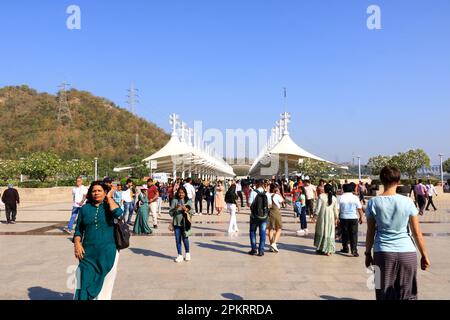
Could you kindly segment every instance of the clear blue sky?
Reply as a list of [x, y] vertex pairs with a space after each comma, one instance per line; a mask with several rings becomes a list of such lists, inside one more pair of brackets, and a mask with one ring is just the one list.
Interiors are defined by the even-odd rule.
[[[0, 1], [0, 86], [27, 84], [41, 91], [55, 93], [59, 83], [65, 80], [75, 88], [90, 91], [126, 107], [126, 90], [133, 81], [140, 90], [140, 103], [137, 108], [138, 114], [169, 131], [168, 112], [177, 112], [188, 122], [203, 119], [205, 127], [226, 128], [271, 128], [279, 113], [283, 111], [282, 87], [288, 87], [288, 110], [294, 115], [290, 131], [295, 141], [307, 150], [332, 161], [350, 161], [353, 153], [362, 155], [363, 161], [373, 155], [394, 153], [412, 148], [423, 148], [432, 157], [432, 163], [438, 163], [437, 153], [443, 152], [450, 158], [450, 140], [448, 136], [450, 117], [450, 0], [398, 0], [392, 1], [370, 0], [263, 0], [167, 0], [161, 1], [51, 0], [29, 1]], [[381, 6], [382, 30], [370, 31], [366, 26], [366, 9], [371, 3]], [[66, 8], [72, 4], [80, 5], [82, 15], [82, 30], [67, 30], [66, 25]]]

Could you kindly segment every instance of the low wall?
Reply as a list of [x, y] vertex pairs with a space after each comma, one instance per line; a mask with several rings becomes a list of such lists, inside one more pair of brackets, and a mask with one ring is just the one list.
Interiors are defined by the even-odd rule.
[[[71, 192], [73, 187], [55, 187], [53, 188], [15, 188], [18, 190], [21, 202], [44, 202], [48, 203], [55, 202], [72, 202], [72, 196]], [[0, 188], [1, 194], [7, 188]]]

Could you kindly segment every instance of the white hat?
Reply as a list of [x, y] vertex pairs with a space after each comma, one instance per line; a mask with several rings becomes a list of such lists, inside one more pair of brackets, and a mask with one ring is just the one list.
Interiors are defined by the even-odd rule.
[[143, 184], [145, 185], [142, 185], [141, 189], [147, 190], [148, 188], [147, 184]]

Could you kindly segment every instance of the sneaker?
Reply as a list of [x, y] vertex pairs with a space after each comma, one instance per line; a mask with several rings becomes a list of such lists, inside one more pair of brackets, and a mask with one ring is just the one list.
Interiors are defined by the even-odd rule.
[[258, 254], [256, 250], [252, 250], [248, 252], [249, 255], [253, 255], [254, 256]]
[[349, 250], [347, 249], [341, 249], [340, 252], [343, 253], [348, 254], [349, 252]]
[[305, 235], [305, 231], [303, 230], [298, 230], [297, 233], [298, 236], [304, 236]]
[[256, 255], [260, 257], [264, 256], [264, 252], [260, 252]]
[[190, 253], [186, 253], [185, 257], [185, 261], [190, 261], [191, 260], [191, 256]]
[[182, 255], [178, 255], [178, 256], [174, 261], [177, 263], [179, 263], [183, 261], [183, 256]]
[[353, 257], [359, 257], [359, 256], [358, 252], [354, 252], [353, 255]]
[[153, 228], [156, 229], [158, 228], [158, 225], [153, 225]]
[[11, 221], [10, 224], [16, 224], [16, 222], [15, 221]]
[[70, 234], [71, 236], [72, 233], [67, 227], [62, 230], [67, 234]]
[[279, 251], [278, 247], [277, 249], [277, 244], [275, 243], [271, 245], [271, 247], [277, 254]]
[[309, 231], [308, 229], [304, 229], [305, 235], [308, 235]]

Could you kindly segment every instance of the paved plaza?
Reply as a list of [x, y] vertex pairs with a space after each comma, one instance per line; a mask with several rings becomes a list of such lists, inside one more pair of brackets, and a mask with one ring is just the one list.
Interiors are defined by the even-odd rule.
[[[175, 299], [179, 300], [258, 299], [308, 300], [315, 299], [375, 299], [374, 291], [366, 286], [370, 275], [364, 267], [364, 247], [366, 224], [360, 226], [359, 245], [360, 258], [356, 258], [338, 253], [330, 257], [316, 255], [313, 245], [314, 224], [309, 224], [310, 234], [306, 237], [298, 237], [295, 232], [300, 227], [290, 208], [283, 210], [283, 234], [279, 244], [280, 253], [267, 252], [264, 257], [248, 256], [249, 244], [248, 230], [249, 210], [245, 209], [238, 216], [239, 235], [227, 235], [229, 215], [224, 213], [220, 216], [195, 216], [193, 227], [194, 235], [190, 238], [192, 261], [179, 264], [173, 262], [176, 252], [174, 237], [168, 229], [169, 217], [168, 208], [164, 206], [159, 227], [152, 236], [132, 236], [130, 248], [121, 252], [113, 299], [133, 299], [142, 300]], [[71, 281], [77, 262], [73, 255], [73, 246], [68, 235], [64, 234], [62, 230], [70, 216], [71, 203], [48, 203], [28, 202], [19, 206], [17, 225], [0, 224], [0, 299], [63, 300], [72, 299]], [[418, 271], [419, 299], [450, 299], [450, 194], [437, 197], [438, 212], [430, 211], [421, 219], [421, 225], [430, 254], [432, 266], [428, 272]], [[2, 210], [0, 220], [5, 221], [5, 214]], [[337, 243], [338, 251], [342, 247]]]

